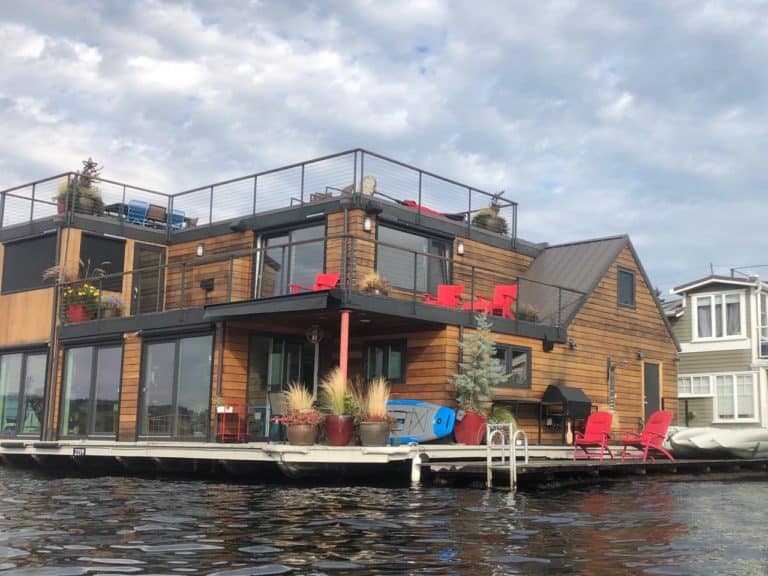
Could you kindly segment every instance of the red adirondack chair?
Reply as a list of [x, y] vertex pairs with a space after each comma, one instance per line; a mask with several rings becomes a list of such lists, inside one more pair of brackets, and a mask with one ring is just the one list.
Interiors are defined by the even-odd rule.
[[646, 461], [649, 456], [652, 462], [654, 459], [654, 452], [658, 452], [671, 460], [675, 459], [662, 445], [665, 439], [670, 425], [674, 416], [673, 412], [665, 410], [658, 410], [650, 415], [641, 433], [631, 432], [627, 432], [622, 440], [623, 448], [621, 456], [622, 461], [626, 457], [628, 448], [633, 447], [642, 451], [642, 460]]
[[437, 296], [435, 297], [430, 294], [425, 294], [424, 297], [427, 303], [454, 308], [459, 307], [460, 299], [464, 289], [464, 285], [458, 285], [440, 284], [437, 288]]
[[[577, 449], [581, 448], [584, 452], [583, 456], [587, 458], [599, 458], [601, 461], [606, 452], [613, 460], [613, 454], [608, 445], [613, 416], [611, 412], [595, 412], [590, 414], [587, 420], [584, 432], [583, 433], [576, 431], [574, 434], [574, 446], [573, 459], [577, 460]], [[596, 452], [590, 452], [587, 448], [600, 448], [599, 454]]]
[[311, 288], [302, 286], [294, 283], [289, 284], [290, 291], [294, 294], [300, 290], [309, 291], [317, 291], [328, 290], [336, 287], [340, 278], [340, 273], [318, 273], [316, 277], [313, 285]]
[[499, 315], [511, 319], [516, 319], [512, 309], [518, 293], [518, 284], [512, 284], [510, 285], [495, 285], [493, 296], [490, 300], [482, 296], [477, 296], [475, 301], [464, 305], [464, 310], [472, 310], [488, 314]]

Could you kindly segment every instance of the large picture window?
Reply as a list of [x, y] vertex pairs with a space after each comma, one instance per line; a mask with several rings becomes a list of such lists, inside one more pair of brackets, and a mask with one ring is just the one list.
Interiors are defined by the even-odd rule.
[[[103, 271], [105, 275], [122, 274], [124, 270], [125, 240], [111, 238], [89, 234], [83, 234], [81, 240], [80, 254], [81, 270], [81, 277], [85, 277], [86, 271], [82, 268], [88, 268], [87, 273], [92, 274], [98, 269]], [[97, 285], [100, 289], [109, 291], [122, 292], [123, 282], [123, 276], [117, 276], [98, 281]]]
[[530, 363], [531, 350], [527, 348], [504, 345], [497, 345], [495, 357], [499, 360], [508, 378], [501, 387], [531, 389], [531, 361]]
[[56, 234], [48, 234], [32, 238], [8, 243], [4, 245], [2, 288], [2, 294], [36, 289], [52, 285], [53, 280], [43, 280], [43, 275], [46, 270], [56, 264], [56, 251], [57, 247]]
[[721, 294], [698, 295], [693, 297], [693, 307], [695, 312], [693, 316], [693, 330], [696, 339], [731, 338], [743, 336], [743, 293], [723, 293]]
[[743, 374], [720, 374], [715, 376], [716, 400], [716, 408], [715, 415], [716, 421], [753, 421], [757, 420], [756, 403], [756, 382], [754, 373], [747, 373]]
[[27, 435], [41, 436], [44, 407], [45, 378], [47, 365], [47, 354], [43, 352], [20, 352], [0, 355], [0, 432], [4, 435]]
[[319, 225], [298, 229], [278, 235], [266, 237], [263, 242], [261, 269], [257, 284], [259, 298], [282, 295], [289, 292], [289, 284], [293, 283], [304, 286], [311, 287], [317, 274], [323, 271], [325, 255], [325, 225]]
[[61, 403], [60, 432], [62, 436], [103, 436], [114, 437], [117, 432], [119, 397], [122, 365], [122, 345], [109, 345], [97, 347], [84, 346], [68, 348], [65, 352], [63, 385]]
[[407, 345], [405, 340], [399, 340], [395, 341], [373, 342], [366, 343], [365, 354], [365, 373], [367, 381], [380, 377], [386, 379], [391, 383], [401, 383], [405, 381], [406, 352]]
[[384, 278], [390, 282], [392, 286], [424, 293], [428, 292], [435, 294], [438, 285], [450, 282], [450, 246], [448, 241], [422, 236], [401, 230], [379, 225], [376, 257], [377, 271]]
[[208, 434], [212, 356], [212, 335], [204, 335], [165, 341], [145, 343], [143, 357], [142, 393], [139, 432], [140, 436], [153, 436], [204, 440]]

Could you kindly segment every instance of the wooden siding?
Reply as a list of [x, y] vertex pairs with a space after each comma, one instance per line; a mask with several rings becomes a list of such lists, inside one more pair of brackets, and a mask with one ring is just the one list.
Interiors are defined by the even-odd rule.
[[[205, 263], [206, 258], [239, 250], [253, 250], [253, 232], [232, 233], [200, 240], [169, 246], [167, 252], [167, 260], [169, 265], [166, 276], [166, 310], [194, 307], [226, 302], [230, 296], [230, 270], [232, 275], [231, 298], [234, 301], [251, 299], [253, 292], [253, 255], [248, 255]], [[201, 281], [213, 279], [214, 289], [208, 293], [200, 287]], [[201, 259], [196, 256], [197, 244], [203, 244], [205, 256]], [[188, 263], [184, 272], [182, 263]]]
[[752, 371], [752, 351], [748, 348], [744, 349], [723, 351], [693, 352], [688, 352], [681, 354], [678, 369], [679, 374], [713, 373], [720, 372]]
[[120, 411], [118, 431], [118, 440], [130, 442], [136, 440], [137, 434], [137, 419], [141, 376], [140, 372], [141, 368], [142, 339], [137, 334], [127, 333], [123, 353], [122, 380], [120, 394]]
[[[53, 430], [56, 438], [60, 435], [59, 426], [61, 403], [61, 399], [63, 386], [64, 364], [64, 355], [63, 351], [60, 347], [57, 352], [57, 360], [55, 378], [52, 389], [54, 395], [53, 400], [53, 410], [49, 417], [49, 421], [48, 426], [49, 430]], [[53, 359], [50, 357], [49, 362]]]
[[489, 245], [473, 240], [464, 238], [464, 255], [460, 256], [455, 252], [458, 242], [454, 242], [453, 267], [453, 283], [465, 286], [464, 299], [468, 301], [471, 297], [471, 293], [474, 275], [474, 294], [492, 297], [495, 285], [513, 283], [530, 265], [534, 258], [507, 249]]

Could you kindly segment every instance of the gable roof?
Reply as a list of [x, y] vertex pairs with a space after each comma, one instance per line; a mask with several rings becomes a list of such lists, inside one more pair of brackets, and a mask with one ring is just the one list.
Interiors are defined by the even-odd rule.
[[768, 284], [762, 282], [757, 278], [737, 278], [729, 276], [709, 275], [709, 276], [685, 283], [672, 289], [671, 292], [674, 294], [683, 294], [689, 291], [702, 287], [714, 284], [722, 284], [740, 287], [753, 287], [757, 284], [762, 284], [764, 288], [768, 288]]
[[[521, 286], [520, 297], [521, 303], [531, 304], [541, 311], [543, 317], [558, 314], [557, 303], [561, 302], [562, 327], [567, 327], [597, 287], [625, 247], [629, 248], [638, 266], [639, 271], [649, 289], [653, 289], [648, 277], [628, 236], [620, 235], [552, 246], [545, 249], [532, 263], [521, 279], [563, 287], [583, 293], [583, 298], [565, 293], [568, 297], [552, 298], [547, 290], [533, 290], [525, 291]], [[654, 297], [659, 314], [678, 350], [679, 344], [659, 300]]]

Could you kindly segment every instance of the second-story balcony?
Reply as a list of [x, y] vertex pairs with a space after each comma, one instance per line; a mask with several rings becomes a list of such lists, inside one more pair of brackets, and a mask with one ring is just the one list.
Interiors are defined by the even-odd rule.
[[585, 296], [580, 292], [511, 275], [503, 270], [465, 263], [437, 247], [427, 252], [349, 234], [339, 234], [292, 242], [277, 239], [257, 247], [140, 268], [127, 273], [93, 277], [59, 285], [60, 323], [96, 322], [103, 323], [119, 317], [127, 330], [139, 324], [126, 324], [128, 320], [175, 311], [196, 311], [196, 317], [206, 320], [241, 319], [273, 314], [306, 315], [329, 309], [361, 310], [379, 315], [446, 324], [470, 324], [474, 313], [487, 313], [495, 319], [495, 330], [551, 339], [563, 338], [562, 329]]

